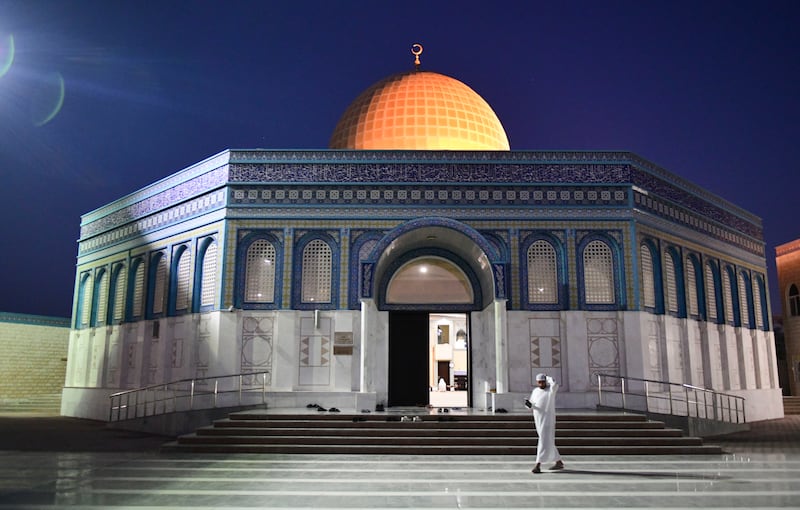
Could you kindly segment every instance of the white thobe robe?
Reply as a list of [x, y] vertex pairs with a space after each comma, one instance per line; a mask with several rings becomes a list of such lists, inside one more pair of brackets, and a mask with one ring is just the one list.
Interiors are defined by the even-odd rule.
[[538, 438], [536, 463], [550, 462], [555, 462], [562, 459], [555, 445], [555, 425], [556, 419], [555, 404], [558, 385], [551, 377], [547, 377], [548, 386], [545, 390], [538, 387], [534, 388], [529, 399], [532, 404], [532, 411]]

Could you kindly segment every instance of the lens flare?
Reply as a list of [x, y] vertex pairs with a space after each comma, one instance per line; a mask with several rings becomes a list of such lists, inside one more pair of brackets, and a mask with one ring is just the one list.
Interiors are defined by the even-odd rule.
[[15, 51], [15, 46], [14, 39], [12, 33], [4, 37], [0, 37], [0, 78], [7, 73], [11, 67], [14, 59]]
[[65, 93], [65, 87], [63, 78], [61, 74], [57, 72], [47, 74], [42, 81], [32, 90], [31, 103], [31, 120], [35, 126], [40, 127], [51, 121], [59, 112], [63, 104]]

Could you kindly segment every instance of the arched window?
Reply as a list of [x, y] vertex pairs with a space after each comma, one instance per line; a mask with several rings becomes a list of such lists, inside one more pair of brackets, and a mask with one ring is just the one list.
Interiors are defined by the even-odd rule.
[[215, 299], [217, 278], [218, 256], [218, 246], [216, 240], [212, 239], [201, 245], [200, 257], [202, 261], [200, 267], [201, 273], [199, 277], [200, 284], [199, 293], [199, 305], [194, 306], [195, 310], [211, 307], [215, 306]]
[[108, 322], [118, 324], [124, 319], [125, 293], [125, 263], [117, 263], [112, 266], [109, 297], [110, 299], [110, 308], [108, 312]]
[[129, 320], [132, 319], [142, 317], [144, 311], [145, 281], [145, 266], [143, 258], [138, 258], [131, 261], [131, 266], [128, 291], [129, 293], [128, 305], [130, 308], [128, 312]]
[[559, 302], [557, 261], [556, 250], [550, 242], [541, 239], [532, 243], [527, 252], [527, 277], [528, 299], [529, 303], [544, 304], [554, 304]]
[[276, 262], [277, 256], [275, 246], [267, 239], [258, 239], [251, 244], [247, 250], [245, 260], [245, 282], [244, 301], [251, 303], [273, 303], [275, 299]]
[[644, 308], [656, 309], [656, 300], [655, 279], [653, 263], [653, 258], [651, 249], [646, 243], [642, 243], [640, 247], [642, 295]]
[[604, 241], [595, 240], [588, 243], [583, 250], [583, 262], [584, 300], [586, 304], [615, 304], [615, 298], [613, 256], [610, 247]]
[[95, 279], [91, 325], [94, 327], [100, 326], [106, 323], [108, 298], [108, 278], [106, 269], [100, 269], [97, 273]]
[[732, 285], [733, 285], [730, 275], [730, 268], [728, 267], [722, 269], [722, 279], [724, 307], [725, 322], [731, 325], [735, 325], [734, 304], [733, 299], [734, 293]]
[[79, 282], [79, 290], [77, 302], [78, 308], [76, 315], [76, 325], [79, 329], [89, 325], [91, 311], [92, 283], [91, 274], [87, 271], [81, 275]]
[[668, 250], [664, 252], [664, 265], [666, 289], [665, 290], [667, 311], [672, 314], [679, 314], [679, 302], [681, 297], [679, 294], [678, 280], [676, 276], [677, 268], [672, 253]]
[[686, 257], [685, 261], [686, 273], [686, 283], [688, 302], [688, 312], [691, 316], [695, 317], [699, 316], [700, 312], [699, 307], [700, 297], [694, 259], [691, 257]]
[[172, 272], [173, 278], [171, 285], [170, 296], [172, 300], [171, 313], [183, 313], [187, 312], [189, 308], [190, 284], [192, 263], [191, 258], [191, 251], [185, 246], [181, 246], [176, 249], [174, 257]]
[[165, 310], [165, 298], [167, 279], [167, 262], [165, 254], [160, 252], [153, 255], [151, 259], [151, 271], [149, 284], [149, 291], [150, 315], [156, 315], [163, 314]]
[[792, 284], [789, 291], [789, 311], [791, 316], [800, 316], [800, 294], [796, 285]]
[[741, 327], [755, 328], [755, 321], [753, 309], [753, 300], [752, 287], [749, 275], [743, 271], [738, 273], [738, 290], [739, 298], [740, 320]]
[[302, 255], [301, 298], [301, 303], [332, 303], [332, 283], [331, 279], [332, 265], [332, 251], [329, 245], [321, 239], [313, 239], [304, 247]]
[[762, 275], [756, 275], [754, 279], [755, 286], [754, 291], [754, 310], [757, 329], [764, 329], [765, 324], [769, 324], [766, 318], [766, 298], [765, 294], [764, 281]]
[[717, 284], [717, 280], [715, 277], [715, 268], [710, 261], [705, 267], [706, 306], [707, 312], [707, 320], [714, 322], [719, 322], [718, 312], [717, 297], [718, 293]]

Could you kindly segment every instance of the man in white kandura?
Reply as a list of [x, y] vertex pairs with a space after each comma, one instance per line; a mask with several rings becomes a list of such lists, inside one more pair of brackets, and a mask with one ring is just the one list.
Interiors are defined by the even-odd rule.
[[555, 444], [555, 425], [556, 419], [555, 404], [558, 385], [553, 378], [542, 374], [537, 374], [536, 379], [538, 387], [534, 388], [529, 398], [538, 437], [536, 464], [532, 471], [534, 473], [541, 473], [541, 463], [554, 461], [555, 465], [549, 469], [556, 470], [564, 469], [564, 465]]

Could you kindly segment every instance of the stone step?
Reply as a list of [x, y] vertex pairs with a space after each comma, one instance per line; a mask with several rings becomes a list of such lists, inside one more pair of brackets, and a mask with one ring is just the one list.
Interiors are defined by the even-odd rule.
[[[390, 453], [421, 454], [535, 454], [537, 438], [530, 414], [452, 414], [448, 416], [409, 413], [409, 416], [419, 416], [419, 421], [399, 421], [402, 415], [391, 413], [358, 414], [342, 413], [278, 413], [246, 412], [232, 414], [229, 418], [217, 421], [164, 446], [163, 450], [172, 452], [325, 453], [385, 454]], [[680, 430], [668, 428], [661, 422], [647, 420], [641, 415], [585, 413], [581, 414], [558, 414], [557, 419], [556, 442], [563, 455], [594, 454], [697, 454], [720, 453], [720, 447], [704, 446], [699, 438], [683, 437]]]
[[[480, 445], [458, 446], [447, 446], [441, 445], [417, 446], [385, 444], [379, 445], [280, 445], [230, 444], [195, 444], [183, 445], [173, 442], [162, 446], [162, 452], [206, 453], [305, 454], [351, 454], [362, 455], [385, 454], [410, 455], [515, 455], [536, 456], [536, 446], [488, 446]], [[607, 446], [559, 446], [559, 451], [563, 456], [582, 455], [658, 455], [721, 454], [722, 450], [718, 446], [704, 445], [678, 446], [670, 445], [655, 446], [649, 445]]]
[[[457, 428], [437, 428], [423, 427], [427, 424], [417, 423], [410, 424], [402, 423], [409, 426], [402, 428], [369, 428], [324, 428], [320, 427], [292, 428], [290, 434], [301, 436], [323, 435], [356, 436], [368, 435], [374, 437], [401, 437], [405, 436], [420, 437], [455, 437], [464, 436], [465, 430]], [[557, 435], [563, 437], [606, 437], [610, 436], [631, 437], [681, 437], [682, 433], [679, 429], [618, 429], [608, 428], [604, 429], [564, 428], [558, 427]], [[286, 428], [272, 428], [228, 427], [212, 426], [200, 428], [196, 431], [196, 435], [231, 436], [280, 436], [288, 433]], [[486, 428], [479, 431], [481, 437], [538, 437], [533, 427], [511, 429], [503, 428]], [[475, 430], [470, 428], [467, 432]]]
[[[535, 448], [537, 441], [536, 437], [521, 438], [517, 437], [443, 437], [397, 436], [390, 437], [330, 435], [326, 436], [291, 435], [279, 436], [219, 436], [197, 435], [196, 433], [183, 436], [178, 441], [182, 444], [230, 444], [285, 445], [381, 445], [389, 442], [393, 445], [426, 446], [465, 446], [469, 445], [488, 446], [527, 446]], [[557, 446], [623, 446], [627, 445], [638, 446], [687, 446], [702, 445], [702, 439], [690, 437], [649, 437], [637, 438], [608, 436], [606, 437], [560, 437], [556, 439]]]

